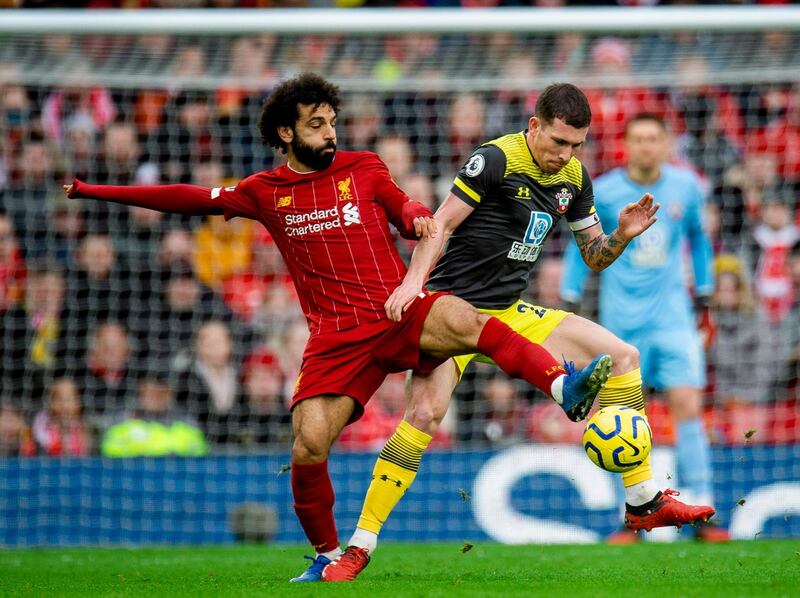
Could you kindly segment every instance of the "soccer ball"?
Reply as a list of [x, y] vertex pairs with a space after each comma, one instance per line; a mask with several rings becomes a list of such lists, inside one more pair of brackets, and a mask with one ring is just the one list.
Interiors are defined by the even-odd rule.
[[643, 462], [650, 453], [652, 442], [652, 433], [646, 418], [635, 409], [622, 406], [608, 406], [599, 410], [588, 422], [583, 435], [583, 447], [592, 462], [602, 469], [617, 473], [632, 470]]

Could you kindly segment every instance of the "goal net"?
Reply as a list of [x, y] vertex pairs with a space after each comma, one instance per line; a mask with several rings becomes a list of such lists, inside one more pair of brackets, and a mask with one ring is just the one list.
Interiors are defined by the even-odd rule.
[[[710, 304], [716, 327], [706, 346], [702, 418], [712, 446], [715, 504], [736, 537], [800, 535], [800, 423], [798, 407], [800, 364], [800, 87], [800, 13], [794, 8], [763, 8], [526, 10], [0, 11], [0, 544], [228, 542], [241, 538], [304, 542], [292, 511], [288, 477], [291, 417], [287, 409], [308, 334], [293, 287], [272, 239], [253, 221], [173, 216], [109, 203], [67, 201], [61, 186], [75, 179], [114, 185], [189, 183], [219, 188], [284, 161], [262, 144], [255, 128], [263, 101], [277, 83], [300, 72], [315, 71], [338, 83], [344, 98], [337, 128], [339, 148], [377, 151], [407, 195], [435, 208], [449, 190], [455, 174], [475, 147], [500, 135], [525, 129], [540, 90], [553, 81], [575, 82], [588, 96], [594, 118], [580, 157], [594, 178], [626, 163], [625, 124], [638, 113], [654, 113], [666, 121], [671, 139], [670, 162], [695, 171], [701, 182], [717, 284]], [[553, 401], [484, 364], [468, 368], [414, 486], [387, 525], [386, 538], [400, 540], [595, 541], [619, 526], [618, 493], [611, 478], [594, 468], [579, 448], [583, 425], [570, 423]], [[373, 398], [362, 421], [346, 428], [331, 460], [341, 532], [347, 534], [358, 515], [375, 456], [404, 413], [404, 375], [392, 375]], [[681, 485], [678, 433], [665, 392], [649, 392], [648, 411], [656, 440], [655, 466], [664, 485]], [[542, 251], [525, 298], [537, 305], [559, 307], [564, 252], [573, 237], [564, 226], [555, 231]], [[573, 297], [580, 314], [596, 319], [598, 281], [591, 278], [582, 297]], [[407, 260], [414, 246], [397, 237], [398, 249]]]

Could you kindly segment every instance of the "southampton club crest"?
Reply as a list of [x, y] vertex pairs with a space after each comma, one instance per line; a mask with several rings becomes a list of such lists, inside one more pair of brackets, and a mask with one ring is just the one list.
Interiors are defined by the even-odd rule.
[[555, 196], [558, 203], [557, 206], [557, 210], [560, 214], [566, 212], [573, 197], [567, 188], [562, 188]]

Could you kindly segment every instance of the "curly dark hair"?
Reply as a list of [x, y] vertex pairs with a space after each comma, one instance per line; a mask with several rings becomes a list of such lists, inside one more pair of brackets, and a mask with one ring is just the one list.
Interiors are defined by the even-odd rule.
[[568, 125], [579, 129], [589, 126], [591, 119], [591, 112], [587, 98], [580, 89], [570, 83], [554, 83], [545, 88], [537, 100], [535, 108], [534, 115], [544, 122], [550, 124], [557, 118], [562, 120]]
[[328, 104], [337, 114], [340, 104], [339, 89], [322, 77], [313, 73], [303, 73], [280, 84], [265, 101], [259, 119], [258, 126], [263, 144], [286, 151], [287, 145], [278, 134], [278, 127], [294, 127], [299, 116], [298, 104], [310, 105], [315, 108], [323, 104]]

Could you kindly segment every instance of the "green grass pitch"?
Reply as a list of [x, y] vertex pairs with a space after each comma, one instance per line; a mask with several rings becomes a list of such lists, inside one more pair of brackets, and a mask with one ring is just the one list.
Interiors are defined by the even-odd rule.
[[457, 544], [383, 544], [359, 580], [350, 584], [290, 584], [286, 581], [305, 567], [303, 547], [289, 546], [244, 547], [200, 547], [0, 550], [0, 596], [193, 596], [271, 596], [283, 598], [294, 596], [518, 596], [575, 597], [658, 596], [664, 598], [685, 596], [722, 597], [800, 596], [800, 540], [760, 540], [719, 545], [705, 545], [686, 542], [612, 547], [603, 545], [563, 546], [511, 546], [482, 543], [466, 552]]

